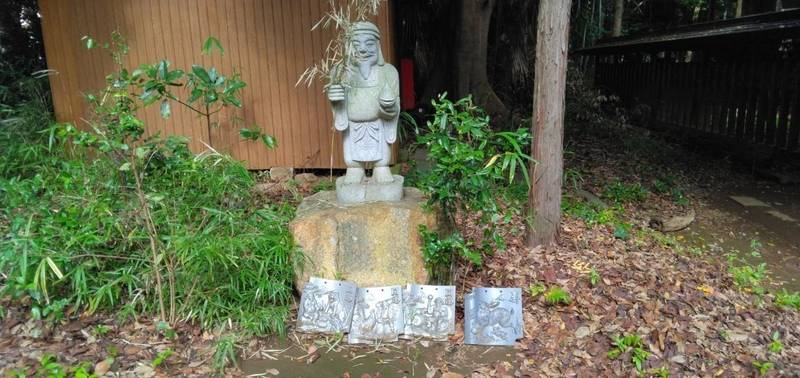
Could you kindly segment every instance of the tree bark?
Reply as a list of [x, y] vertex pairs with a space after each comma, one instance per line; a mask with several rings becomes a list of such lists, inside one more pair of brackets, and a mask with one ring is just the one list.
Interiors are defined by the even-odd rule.
[[497, 95], [488, 80], [487, 69], [488, 36], [492, 13], [495, 5], [495, 0], [463, 0], [460, 8], [459, 27], [456, 50], [456, 96], [463, 97], [471, 94], [475, 103], [481, 106], [491, 115], [496, 118], [506, 118], [509, 112], [507, 108]]
[[742, 16], [743, 8], [743, 1], [745, 0], [738, 0], [737, 3], [735, 14], [735, 17], [738, 18]]
[[571, 0], [541, 0], [539, 5], [535, 67], [535, 78], [533, 98], [533, 111], [531, 123], [533, 139], [532, 154], [537, 163], [531, 165], [530, 171], [532, 182], [529, 199], [529, 214], [533, 216], [533, 227], [528, 230], [528, 245], [532, 247], [551, 244], [556, 240], [561, 214], [561, 194], [563, 163], [563, 128], [569, 22]]
[[612, 34], [613, 37], [617, 37], [621, 36], [622, 30], [622, 22], [624, 10], [624, 0], [616, 0], [615, 4], [614, 13], [613, 27]]

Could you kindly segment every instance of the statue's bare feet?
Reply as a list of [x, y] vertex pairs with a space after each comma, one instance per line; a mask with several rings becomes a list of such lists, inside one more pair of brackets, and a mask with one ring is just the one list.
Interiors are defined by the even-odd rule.
[[393, 175], [392, 174], [390, 168], [385, 166], [375, 167], [373, 173], [373, 179], [378, 183], [390, 183], [394, 181]]
[[349, 184], [357, 184], [361, 182], [365, 175], [365, 172], [363, 168], [348, 168], [344, 177], [344, 183]]

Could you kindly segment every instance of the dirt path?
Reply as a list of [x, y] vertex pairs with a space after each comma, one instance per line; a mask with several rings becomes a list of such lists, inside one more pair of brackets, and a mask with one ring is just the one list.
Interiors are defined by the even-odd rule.
[[753, 181], [746, 185], [739, 185], [707, 191], [699, 203], [697, 221], [680, 234], [690, 243], [713, 253], [722, 254], [734, 250], [744, 252], [740, 255], [753, 264], [765, 262], [772, 275], [774, 286], [781, 286], [790, 291], [800, 291], [800, 192], [797, 188], [763, 181]]

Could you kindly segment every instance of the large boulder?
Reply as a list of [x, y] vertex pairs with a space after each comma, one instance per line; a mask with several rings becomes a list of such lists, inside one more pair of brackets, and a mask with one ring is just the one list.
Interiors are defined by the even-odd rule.
[[335, 191], [324, 191], [304, 199], [297, 210], [296, 216], [290, 226], [294, 239], [301, 248], [306, 257], [305, 265], [295, 273], [297, 289], [302, 289], [311, 276], [354, 281], [360, 286], [400, 285], [410, 283], [426, 284], [428, 279], [421, 250], [421, 240], [418, 233], [418, 226], [423, 223], [430, 228], [436, 228], [436, 214], [421, 207], [424, 201], [422, 193], [415, 188], [405, 188], [402, 200], [394, 202], [375, 202], [355, 204], [338, 204]]

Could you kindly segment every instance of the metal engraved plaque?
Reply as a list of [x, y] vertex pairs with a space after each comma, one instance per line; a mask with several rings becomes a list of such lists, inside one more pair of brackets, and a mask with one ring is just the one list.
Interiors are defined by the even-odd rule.
[[455, 333], [455, 286], [413, 285], [407, 285], [404, 294], [404, 327], [403, 334], [410, 337], [419, 336], [433, 338], [437, 340], [446, 340], [449, 334]]
[[521, 288], [474, 288], [472, 292], [464, 296], [465, 320], [465, 344], [490, 345], [514, 345], [515, 341], [523, 336]]
[[356, 295], [358, 289], [356, 284], [352, 282], [330, 280], [313, 277], [305, 286], [302, 294], [298, 312], [297, 329], [304, 332], [343, 333], [347, 332], [350, 327]]
[[403, 305], [402, 290], [400, 286], [388, 286], [382, 287], [358, 288], [348, 340], [349, 343], [372, 343], [376, 341], [396, 341], [403, 330]]

